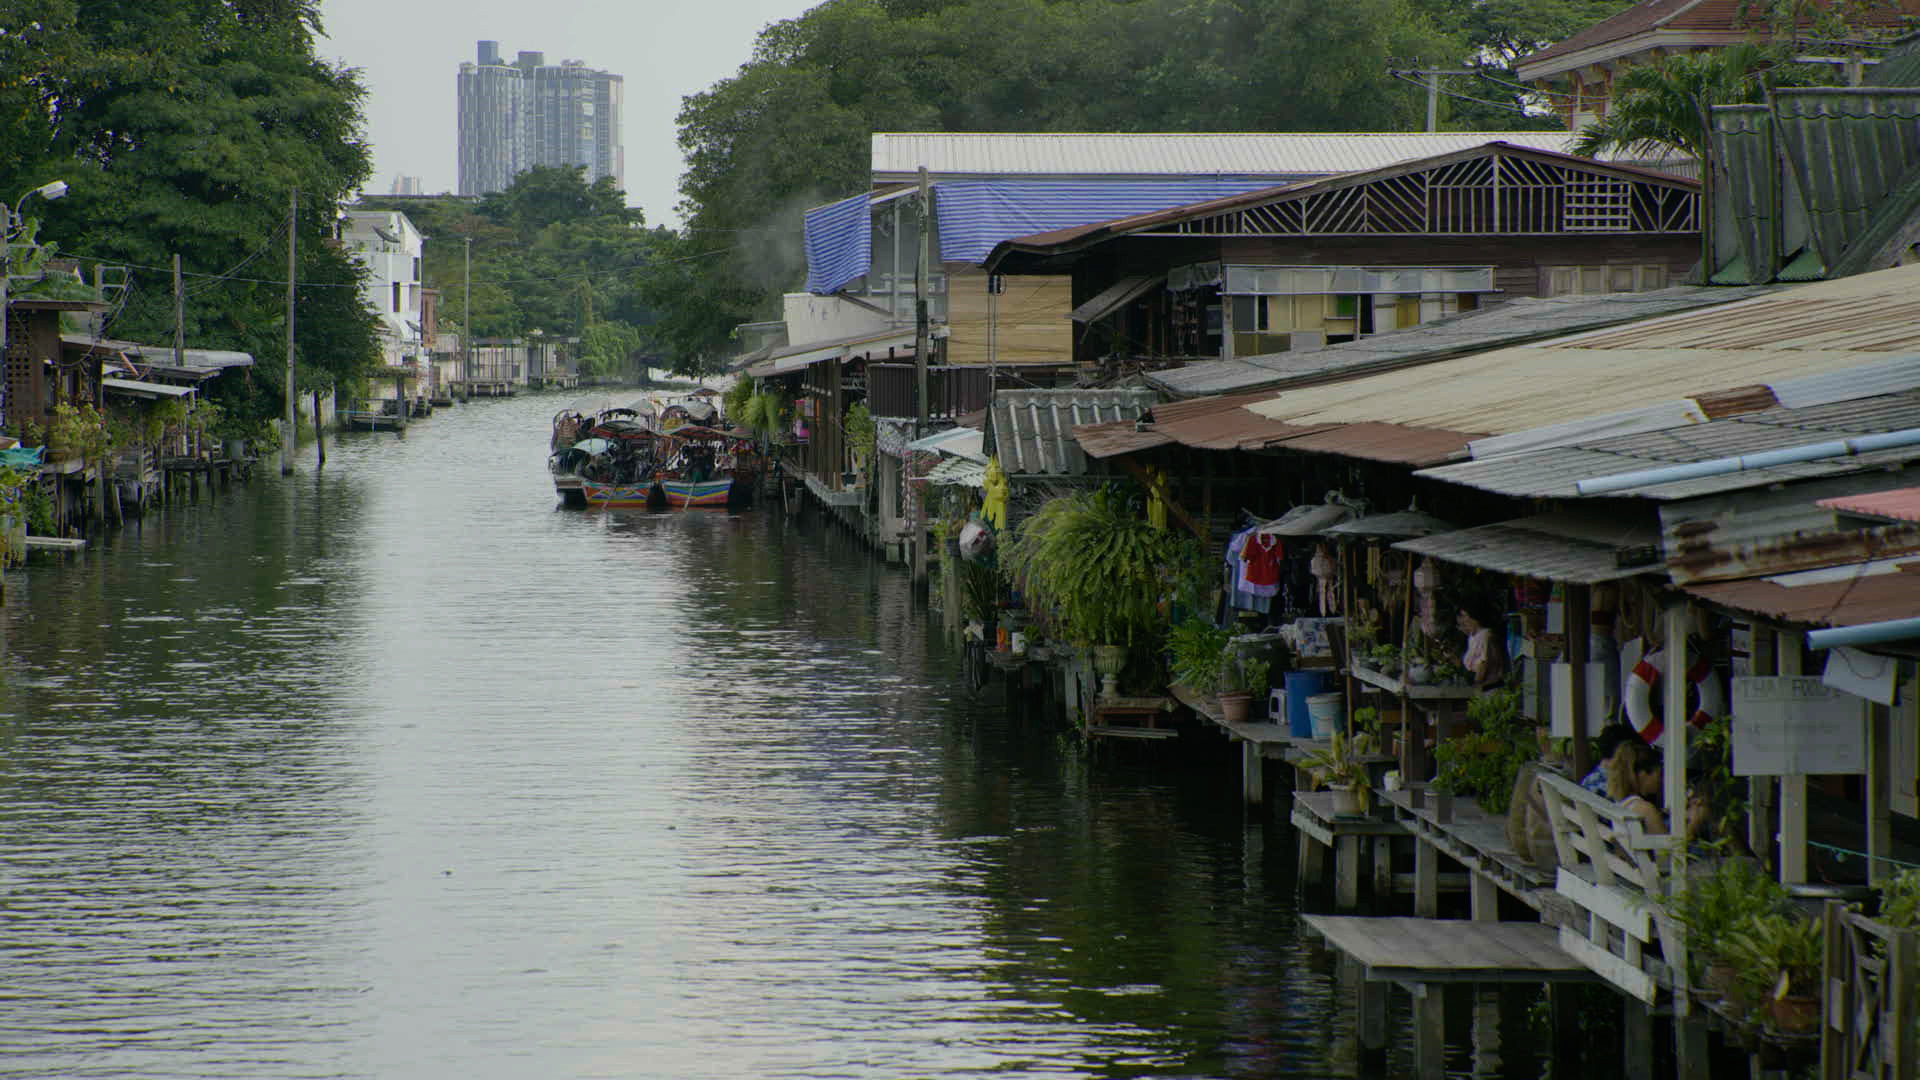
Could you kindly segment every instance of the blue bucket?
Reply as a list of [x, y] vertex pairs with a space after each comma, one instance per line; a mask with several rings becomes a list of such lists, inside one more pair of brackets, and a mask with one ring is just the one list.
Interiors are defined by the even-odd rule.
[[1333, 687], [1333, 674], [1328, 671], [1306, 670], [1295, 670], [1285, 673], [1284, 682], [1286, 697], [1286, 715], [1290, 735], [1297, 738], [1311, 738], [1313, 734], [1311, 717], [1306, 700], [1311, 696], [1325, 692]]

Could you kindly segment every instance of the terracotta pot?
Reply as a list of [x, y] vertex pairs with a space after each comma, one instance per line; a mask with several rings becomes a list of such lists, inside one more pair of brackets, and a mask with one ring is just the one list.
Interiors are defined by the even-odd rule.
[[1791, 995], [1771, 1000], [1767, 1009], [1770, 1026], [1784, 1034], [1808, 1034], [1817, 1030], [1821, 1016], [1821, 999], [1815, 996], [1803, 995]]
[[1742, 995], [1739, 988], [1738, 971], [1733, 965], [1719, 960], [1713, 960], [1707, 964], [1702, 976], [1702, 987], [1704, 991], [1732, 1004], [1741, 1004]]
[[1245, 690], [1219, 693], [1218, 699], [1224, 720], [1229, 723], [1244, 723], [1247, 719], [1251, 702], [1251, 694]]

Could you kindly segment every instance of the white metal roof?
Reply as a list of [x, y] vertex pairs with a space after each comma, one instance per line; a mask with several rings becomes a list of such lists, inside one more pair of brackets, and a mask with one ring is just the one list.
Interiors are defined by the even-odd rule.
[[1237, 133], [1215, 134], [1155, 133], [1060, 133], [1042, 134], [874, 133], [871, 137], [871, 171], [875, 184], [913, 180], [923, 164], [932, 176], [1111, 176], [1324, 175], [1378, 168], [1394, 163], [1460, 151], [1495, 141], [1556, 152], [1567, 152], [1574, 136], [1564, 131], [1452, 133]]
[[1722, 306], [1325, 385], [1292, 390], [1246, 407], [1262, 416], [1292, 424], [1379, 422], [1489, 434], [1505, 434], [1739, 388], [1844, 372], [1920, 352], [1920, 264], [1801, 287]]
[[101, 383], [104, 390], [120, 392], [134, 396], [153, 398], [169, 398], [186, 396], [194, 392], [195, 387], [103, 376]]

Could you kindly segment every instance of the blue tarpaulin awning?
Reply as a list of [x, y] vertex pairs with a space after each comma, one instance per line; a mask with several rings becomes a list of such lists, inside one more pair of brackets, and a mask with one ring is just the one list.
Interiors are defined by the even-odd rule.
[[[981, 264], [1001, 241], [1179, 207], [1278, 186], [1318, 174], [1296, 176], [1222, 177], [1178, 179], [1122, 180], [949, 181], [933, 185], [941, 260]], [[859, 195], [806, 212], [805, 243], [808, 268], [807, 291], [824, 296], [837, 291], [868, 273], [871, 265], [871, 195]]]
[[868, 273], [871, 259], [871, 221], [868, 195], [862, 194], [805, 213], [805, 248], [808, 268], [807, 291], [822, 295], [831, 294]]

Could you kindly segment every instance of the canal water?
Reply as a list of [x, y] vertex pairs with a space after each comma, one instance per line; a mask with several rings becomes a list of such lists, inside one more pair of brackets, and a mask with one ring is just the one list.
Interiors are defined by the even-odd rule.
[[[1290, 834], [1273, 811], [1242, 812], [1229, 757], [1208, 768], [1132, 751], [1090, 757], [1049, 718], [1013, 715], [996, 694], [969, 695], [957, 659], [903, 580], [828, 526], [777, 514], [558, 511], [543, 465], [549, 416], [565, 402], [534, 396], [443, 410], [405, 435], [350, 436], [285, 480], [270, 474], [197, 506], [151, 517], [81, 557], [9, 574], [0, 630], [0, 1077], [190, 1078], [955, 1077], [1341, 1077], [1405, 1073], [1405, 1029], [1387, 1061], [1360, 1068], [1332, 960], [1300, 930]], [[1449, 1063], [1476, 1065], [1464, 1043]]]

